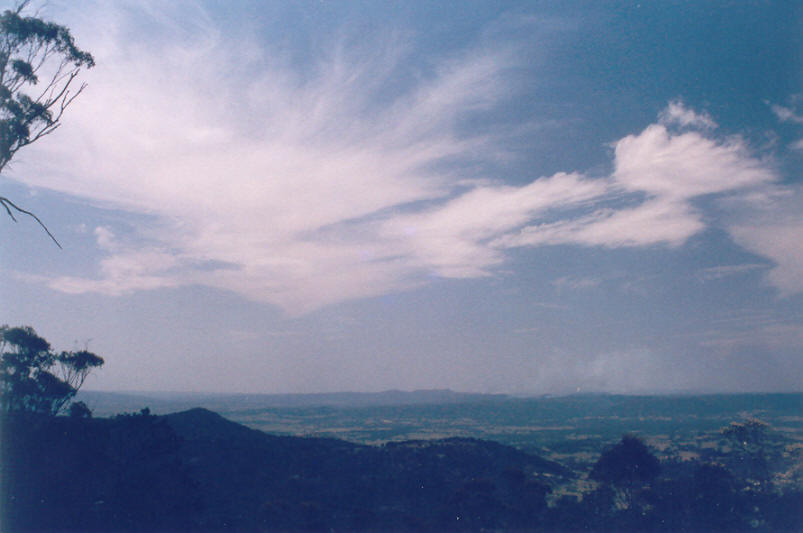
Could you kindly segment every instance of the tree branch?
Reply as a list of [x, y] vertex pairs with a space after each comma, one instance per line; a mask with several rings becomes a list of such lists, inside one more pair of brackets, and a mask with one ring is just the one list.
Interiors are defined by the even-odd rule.
[[[0, 13], [0, 103], [0, 120], [3, 130], [0, 136], [0, 174], [15, 156], [18, 150], [39, 140], [57, 129], [66, 110], [83, 91], [86, 85], [82, 84], [78, 87], [72, 85], [82, 68], [91, 68], [95, 65], [92, 56], [76, 46], [68, 28], [39, 19], [36, 14], [32, 17], [24, 16], [31, 0], [15, 0], [15, 7]], [[60, 249], [61, 245], [37, 215], [20, 207], [6, 197], [0, 196], [0, 204], [13, 221], [17, 222], [17, 213], [28, 215], [35, 220]], [[39, 74], [44, 76], [45, 80], [39, 80]]]
[[9, 199], [5, 197], [0, 196], [0, 202], [14, 222], [18, 220], [14, 217], [10, 208], [12, 208], [18, 212], [25, 214], [33, 218], [44, 230], [47, 234], [60, 249], [63, 248], [47, 227], [35, 214], [18, 206]]

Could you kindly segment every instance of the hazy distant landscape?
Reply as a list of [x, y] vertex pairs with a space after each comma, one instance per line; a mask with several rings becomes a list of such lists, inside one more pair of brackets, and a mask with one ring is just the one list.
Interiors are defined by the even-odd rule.
[[196, 407], [204, 407], [240, 424], [272, 434], [336, 438], [363, 444], [383, 444], [390, 441], [466, 437], [493, 440], [546, 456], [580, 462], [589, 461], [625, 433], [641, 435], [665, 457], [681, 454], [698, 454], [707, 441], [717, 441], [721, 429], [734, 422], [758, 419], [768, 423], [779, 436], [803, 444], [803, 393], [632, 396], [628, 395], [596, 394], [536, 398], [458, 393], [446, 390], [405, 392], [268, 395], [225, 395], [174, 393], [128, 394], [84, 391], [77, 398], [86, 402], [98, 416], [110, 416], [124, 412], [136, 412], [146, 407], [156, 414], [166, 414]]
[[[635, 396], [600, 394], [532, 398], [434, 391], [292, 395], [125, 394], [83, 391], [77, 398], [93, 408], [96, 416], [46, 418], [32, 414], [4, 414], [2, 514], [11, 531], [263, 531], [623, 531], [756, 532], [799, 531], [803, 497], [803, 394]], [[59, 456], [41, 455], [53, 447]]]

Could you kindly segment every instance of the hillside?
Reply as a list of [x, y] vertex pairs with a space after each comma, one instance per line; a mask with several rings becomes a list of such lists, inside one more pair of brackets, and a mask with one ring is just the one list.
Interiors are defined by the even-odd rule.
[[205, 530], [248, 531], [271, 530], [446, 530], [459, 521], [460, 529], [475, 529], [495, 524], [519, 528], [545, 507], [551, 481], [573, 475], [560, 465], [497, 443], [468, 439], [402, 442], [380, 447], [360, 445], [334, 439], [272, 436], [234, 423], [208, 410], [199, 408], [159, 417], [146, 412], [107, 419], [80, 419], [15, 416], [3, 421], [3, 531], [102, 531]]
[[413, 441], [377, 447], [354, 444], [334, 439], [278, 437], [245, 428], [203, 408], [163, 417], [184, 441], [183, 452], [190, 474], [198, 483], [202, 495], [215, 501], [203, 515], [204, 525], [221, 528], [234, 526], [252, 530], [263, 527], [292, 528], [334, 527], [341, 530], [370, 528], [395, 529], [404, 524], [411, 529], [442, 528], [459, 519], [468, 523], [481, 519], [486, 510], [476, 505], [472, 506], [473, 518], [458, 504], [461, 497], [470, 497], [473, 490], [500, 491], [487, 505], [502, 508], [503, 500], [517, 498], [512, 485], [517, 480], [537, 487], [543, 507], [550, 477], [571, 476], [570, 472], [559, 465], [500, 444], [472, 439], [451, 439], [421, 442]]
[[[107, 418], [72, 418], [25, 414], [2, 416], [0, 513], [2, 532], [321, 531], [687, 531], [798, 531], [803, 507], [802, 451], [798, 441], [757, 420], [730, 424], [717, 440], [703, 440], [692, 455], [662, 453], [634, 436], [606, 448], [589, 463], [558, 463], [502, 443], [465, 437], [387, 442], [382, 445], [365, 445], [337, 439], [271, 435], [242, 425], [206, 409], [197, 408], [157, 417], [146, 411]], [[639, 474], [638, 460], [657, 465], [647, 476]], [[636, 441], [636, 455], [622, 446]]]

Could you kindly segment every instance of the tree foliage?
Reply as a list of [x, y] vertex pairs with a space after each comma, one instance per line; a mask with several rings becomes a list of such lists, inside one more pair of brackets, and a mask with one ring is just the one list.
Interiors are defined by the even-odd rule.
[[[87, 85], [83, 84], [76, 87], [74, 83], [82, 68], [94, 67], [94, 59], [89, 53], [78, 48], [68, 28], [24, 13], [28, 1], [22, 1], [15, 9], [7, 10], [0, 16], [0, 174], [20, 149], [33, 143], [56, 130], [65, 111]], [[57, 244], [56, 240], [47, 228], [35, 214], [20, 207], [8, 198], [0, 196], [0, 204], [15, 222], [14, 212], [26, 214], [34, 218]]]
[[738, 458], [738, 473], [757, 482], [764, 489], [770, 481], [770, 465], [778, 451], [768, 444], [770, 429], [769, 424], [757, 419], [749, 419], [741, 422], [732, 422], [728, 427], [723, 428], [720, 432], [732, 450], [733, 455]]
[[[78, 391], [91, 371], [103, 365], [102, 358], [86, 350], [56, 353], [51, 348], [50, 344], [36, 333], [32, 327], [17, 327], [1, 326], [0, 331], [0, 409], [4, 412], [22, 411], [56, 415], [62, 412]], [[71, 413], [85, 416], [88, 409], [84, 406], [71, 409]]]
[[604, 452], [592, 469], [590, 477], [599, 481], [626, 488], [632, 487], [647, 483], [656, 477], [660, 470], [660, 462], [649, 450], [642, 440], [632, 435], [625, 435], [619, 443]]

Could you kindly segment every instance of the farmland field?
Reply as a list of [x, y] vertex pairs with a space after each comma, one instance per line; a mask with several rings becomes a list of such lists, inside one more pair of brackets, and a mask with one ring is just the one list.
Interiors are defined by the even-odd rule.
[[350, 393], [311, 395], [230, 395], [84, 393], [84, 398], [99, 417], [148, 407], [157, 415], [197, 406], [215, 411], [233, 421], [270, 433], [282, 435], [328, 437], [367, 444], [416, 439], [433, 439], [457, 436], [494, 440], [577, 467], [593, 462], [605, 446], [615, 442], [625, 433], [634, 433], [645, 439], [662, 458], [689, 459], [715, 446], [721, 437], [720, 430], [733, 422], [757, 419], [769, 425], [773, 435], [783, 439], [790, 446], [803, 445], [803, 394], [751, 394], [642, 396], [595, 394], [558, 397], [521, 398], [499, 395], [479, 395], [455, 393], [448, 391], [419, 391], [409, 393], [393, 392], [373, 394]]

